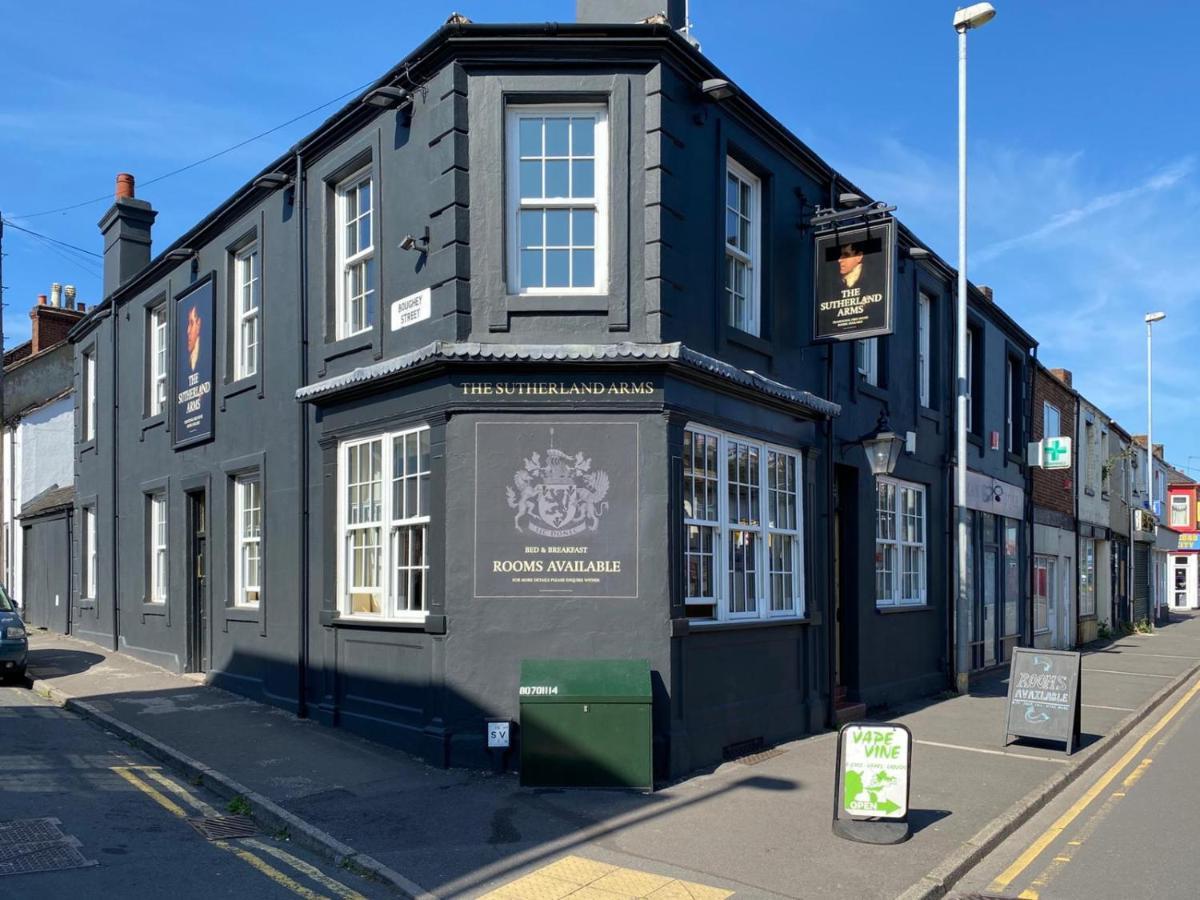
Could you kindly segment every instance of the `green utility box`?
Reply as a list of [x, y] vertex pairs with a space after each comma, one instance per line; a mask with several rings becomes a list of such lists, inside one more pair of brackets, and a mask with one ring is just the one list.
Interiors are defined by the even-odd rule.
[[602, 787], [653, 789], [652, 744], [652, 701], [649, 663], [645, 660], [523, 660], [519, 690], [521, 785], [545, 787]]

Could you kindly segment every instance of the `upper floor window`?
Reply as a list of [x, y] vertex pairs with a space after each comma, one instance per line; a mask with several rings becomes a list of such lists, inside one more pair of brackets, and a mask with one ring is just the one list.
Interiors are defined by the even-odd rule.
[[366, 169], [338, 185], [336, 199], [338, 276], [336, 337], [341, 339], [366, 331], [376, 322], [376, 282], [372, 223], [373, 217], [373, 179], [371, 169]]
[[874, 337], [857, 340], [855, 344], [856, 362], [856, 369], [865, 382], [874, 386], [879, 386], [879, 339]]
[[925, 486], [880, 476], [877, 480], [876, 594], [877, 607], [926, 604], [926, 565]]
[[[234, 263], [236, 351], [235, 356], [235, 379], [242, 379], [256, 374], [258, 370], [259, 344], [259, 321], [261, 302], [260, 258], [257, 244], [252, 244], [237, 253]], [[369, 241], [369, 222], [370, 216], [368, 199], [367, 224]]]
[[721, 620], [803, 616], [804, 610], [802, 553], [803, 513], [800, 457], [786, 450], [719, 433], [689, 428], [684, 437], [683, 483], [685, 598], [689, 613], [693, 618]]
[[1043, 438], [1057, 437], [1062, 436], [1061, 413], [1059, 409], [1048, 402], [1044, 402], [1044, 419]]
[[1023, 397], [1022, 382], [1022, 365], [1019, 358], [1009, 355], [1006, 362], [1007, 409], [1006, 427], [1007, 452], [1014, 454], [1021, 454]]
[[164, 302], [150, 310], [148, 317], [147, 371], [150, 375], [148, 397], [148, 411], [151, 416], [160, 414], [165, 406], [167, 387], [167, 308]]
[[1084, 485], [1086, 493], [1095, 494], [1097, 483], [1100, 479], [1100, 449], [1097, 443], [1097, 429], [1095, 423], [1089, 420], [1085, 422], [1084, 437]]
[[966, 400], [966, 431], [979, 434], [982, 422], [978, 420], [978, 411], [976, 402], [975, 389], [976, 380], [975, 375], [978, 352], [976, 329], [968, 327], [966, 333], [966, 388], [965, 392]]
[[725, 190], [725, 253], [726, 285], [729, 325], [752, 335], [760, 335], [760, 283], [761, 183], [759, 178], [732, 159], [727, 159]]
[[82, 406], [83, 420], [82, 425], [83, 437], [85, 441], [95, 440], [96, 435], [96, 362], [94, 349], [83, 354], [83, 389]]
[[510, 292], [522, 294], [602, 294], [607, 288], [608, 188], [607, 119], [604, 105], [582, 105], [509, 107], [507, 121], [507, 251]]
[[1181, 494], [1173, 494], [1170, 499], [1170, 512], [1169, 525], [1173, 527], [1190, 527], [1191, 523], [1189, 513], [1189, 507], [1188, 496]]
[[929, 408], [931, 404], [932, 371], [931, 346], [932, 300], [928, 295], [921, 293], [918, 300], [918, 382], [919, 403], [922, 407]]
[[1108, 453], [1109, 445], [1108, 432], [1101, 429], [1100, 446], [1098, 456], [1101, 460], [1100, 469], [1101, 490], [1103, 496], [1107, 497], [1110, 491], [1111, 477], [1111, 472], [1115, 464], [1116, 460], [1109, 458], [1105, 458]]
[[345, 443], [341, 446], [339, 463], [340, 495], [338, 514], [340, 535], [339, 576], [342, 614], [394, 618], [424, 616], [428, 606], [427, 590], [428, 560], [427, 541], [430, 518], [430, 435], [428, 427], [418, 428]]

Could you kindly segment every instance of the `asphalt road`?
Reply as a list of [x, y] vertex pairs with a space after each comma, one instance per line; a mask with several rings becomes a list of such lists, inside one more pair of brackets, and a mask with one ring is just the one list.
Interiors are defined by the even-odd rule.
[[[164, 770], [157, 762], [118, 739], [20, 686], [0, 685], [0, 899], [74, 900], [109, 897], [184, 900], [233, 897], [287, 900], [324, 897], [351, 900], [392, 896], [386, 889], [311, 855], [277, 836], [263, 835], [214, 843], [202, 837], [184, 818], [230, 814], [224, 802]], [[55, 871], [5, 875], [7, 864], [31, 856], [17, 856], [10, 841], [17, 836], [9, 822], [57, 818], [59, 831], [78, 840], [81, 857], [97, 865]]]
[[1033, 900], [1090, 900], [1152, 898], [1156, 900], [1193, 899], [1200, 896], [1200, 865], [1189, 839], [1200, 833], [1200, 781], [1196, 776], [1197, 749], [1200, 745], [1200, 680], [1191, 681], [1159, 707], [1137, 730], [1105, 755], [1081, 779], [1005, 842], [958, 885], [954, 897], [1018, 897]]

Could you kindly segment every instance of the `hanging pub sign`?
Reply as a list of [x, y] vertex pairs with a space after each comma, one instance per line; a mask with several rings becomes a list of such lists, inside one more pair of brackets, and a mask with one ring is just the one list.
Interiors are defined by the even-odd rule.
[[908, 820], [911, 773], [911, 733], [905, 725], [861, 722], [845, 725], [839, 730], [835, 774], [834, 833], [847, 839], [865, 843], [890, 844], [902, 842], [911, 835]]
[[1061, 651], [1015, 648], [1012, 656], [1007, 699], [1006, 738], [1013, 736], [1064, 742], [1068, 756], [1079, 746], [1081, 717], [1080, 696], [1081, 654], [1076, 651]]
[[213, 438], [214, 328], [214, 278], [210, 277], [176, 298], [174, 321], [174, 401], [173, 440], [175, 448], [189, 446]]
[[895, 239], [895, 220], [888, 217], [870, 223], [820, 234], [815, 237], [815, 340], [852, 340], [892, 333], [893, 325], [893, 282]]

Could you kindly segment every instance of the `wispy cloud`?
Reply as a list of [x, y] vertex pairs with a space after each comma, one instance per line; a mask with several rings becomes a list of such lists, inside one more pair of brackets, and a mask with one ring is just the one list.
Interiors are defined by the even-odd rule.
[[1194, 158], [1189, 156], [1175, 162], [1157, 172], [1140, 184], [1133, 187], [1114, 191], [1098, 196], [1079, 206], [1055, 214], [1039, 227], [1025, 233], [991, 244], [977, 254], [978, 261], [991, 260], [1014, 248], [1037, 242], [1053, 234], [1085, 221], [1102, 212], [1138, 199], [1144, 198], [1147, 193], [1159, 192], [1175, 186], [1194, 171]]

